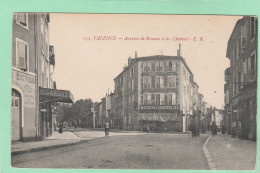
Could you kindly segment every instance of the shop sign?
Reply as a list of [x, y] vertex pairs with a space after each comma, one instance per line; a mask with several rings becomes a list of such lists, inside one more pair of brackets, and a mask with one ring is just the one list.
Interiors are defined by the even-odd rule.
[[36, 108], [35, 107], [35, 77], [31, 75], [29, 75], [23, 72], [15, 71], [17, 70], [12, 70], [12, 85], [16, 86], [18, 88], [22, 91], [23, 101], [24, 107]]
[[58, 90], [43, 88], [41, 88], [40, 91], [40, 95], [50, 96], [57, 97], [62, 97], [67, 98], [65, 97], [70, 97], [70, 92], [65, 90]]
[[175, 112], [180, 110], [180, 106], [178, 105], [141, 105], [139, 111], [140, 112]]

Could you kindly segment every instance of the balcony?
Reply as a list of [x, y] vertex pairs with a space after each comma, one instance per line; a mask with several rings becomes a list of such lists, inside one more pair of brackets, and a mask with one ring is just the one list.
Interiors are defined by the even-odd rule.
[[226, 69], [225, 72], [225, 82], [229, 82], [230, 71], [230, 67]]

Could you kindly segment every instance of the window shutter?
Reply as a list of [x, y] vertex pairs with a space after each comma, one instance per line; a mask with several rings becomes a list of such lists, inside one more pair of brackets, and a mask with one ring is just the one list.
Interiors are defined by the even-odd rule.
[[17, 13], [17, 20], [24, 26], [26, 26], [26, 13]]
[[27, 49], [27, 45], [23, 43], [18, 41], [17, 43], [18, 53], [18, 67], [24, 69], [26, 69], [26, 63]]
[[164, 76], [164, 87], [167, 87], [167, 76]]
[[155, 76], [152, 76], [152, 88], [155, 88]]

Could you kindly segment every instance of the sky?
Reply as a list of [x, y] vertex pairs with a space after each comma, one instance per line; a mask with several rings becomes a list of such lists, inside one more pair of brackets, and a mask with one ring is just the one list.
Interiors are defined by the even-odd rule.
[[[114, 78], [121, 72], [126, 64], [129, 57], [134, 57], [136, 51], [139, 57], [157, 55], [165, 55], [176, 56], [179, 43], [181, 44], [182, 55], [194, 75], [195, 82], [199, 85], [199, 92], [204, 95], [204, 100], [214, 107], [221, 108], [224, 104], [224, 71], [229, 65], [229, 61], [226, 55], [227, 43], [237, 20], [243, 17], [241, 16], [192, 15], [156, 15], [134, 14], [71, 14], [54, 13], [50, 14], [49, 33], [50, 44], [54, 46], [56, 64], [53, 79], [57, 84], [57, 89], [71, 90], [75, 100], [89, 98], [98, 103], [108, 92], [114, 91]], [[126, 40], [126, 38], [137, 38], [140, 40]], [[151, 38], [158, 38], [161, 40], [151, 40]]]

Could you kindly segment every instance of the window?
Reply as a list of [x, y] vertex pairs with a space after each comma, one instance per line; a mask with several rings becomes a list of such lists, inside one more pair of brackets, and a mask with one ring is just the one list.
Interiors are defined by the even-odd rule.
[[250, 82], [251, 78], [251, 59], [249, 56], [247, 59], [247, 67], [248, 71], [247, 76], [248, 74], [248, 79]]
[[176, 70], [176, 63], [172, 61], [170, 61], [169, 64], [169, 70], [175, 72]]
[[44, 87], [45, 86], [45, 82], [44, 84], [45, 80], [44, 82], [45, 78], [44, 73], [42, 73], [41, 76], [41, 86]]
[[131, 75], [129, 76], [133, 76], [134, 74], [134, 68], [131, 68]]
[[165, 103], [165, 94], [160, 94], [160, 105], [164, 105]]
[[238, 72], [238, 90], [242, 89], [241, 88], [241, 79], [242, 77], [241, 72]]
[[131, 85], [132, 87], [131, 82], [133, 81], [128, 81], [128, 91], [131, 91]]
[[160, 76], [156, 76], [155, 79], [155, 86], [156, 88], [160, 88]]
[[158, 88], [164, 88], [164, 77], [162, 76], [160, 76], [160, 87]]
[[254, 51], [251, 55], [251, 80], [255, 78], [256, 76], [256, 54]]
[[251, 17], [250, 20], [250, 29], [251, 41], [253, 39], [256, 33], [256, 18], [255, 17]]
[[132, 83], [131, 89], [133, 92], [134, 88], [134, 80], [132, 79], [131, 85]]
[[236, 53], [236, 58], [235, 56], [237, 62], [239, 58], [239, 47], [237, 43], [236, 47], [236, 51], [235, 49]]
[[145, 62], [143, 63], [144, 67], [143, 65], [143, 71], [145, 72], [149, 72], [150, 70], [150, 63], [149, 62]]
[[164, 71], [168, 71], [169, 69], [169, 63], [166, 61], [163, 62], [163, 67]]
[[29, 57], [29, 50], [28, 43], [17, 38], [16, 39], [16, 66], [21, 69], [25, 71], [26, 71], [30, 70], [28, 69], [29, 65], [28, 63]]
[[172, 105], [172, 94], [167, 94], [167, 103], [168, 105]]
[[155, 97], [156, 95], [156, 105], [160, 105], [160, 94], [156, 94]]
[[143, 88], [150, 88], [151, 86], [151, 77], [149, 76], [144, 76], [143, 79]]
[[41, 48], [42, 50], [41, 51], [44, 56], [45, 56], [45, 52], [46, 48], [44, 37], [43, 32], [41, 35], [42, 47]]
[[151, 62], [151, 71], [155, 71], [155, 63], [153, 62]]
[[16, 21], [17, 24], [28, 30], [28, 13], [16, 13], [15, 17]]
[[156, 71], [162, 71], [163, 65], [163, 63], [159, 61], [156, 61], [155, 65], [156, 69]]
[[19, 101], [19, 96], [13, 89], [12, 91], [12, 103], [11, 104], [12, 108], [19, 108], [19, 103], [20, 99]]
[[[150, 93], [146, 93], [142, 96], [144, 96], [144, 105], [151, 105], [152, 103], [152, 94]], [[134, 97], [133, 98], [134, 100]]]
[[241, 26], [241, 50], [244, 51], [246, 47], [246, 24], [245, 24]]
[[173, 71], [173, 68], [172, 61], [169, 61], [169, 71]]
[[169, 76], [167, 77], [168, 79], [167, 78], [168, 83], [168, 88], [176, 88], [176, 76]]

